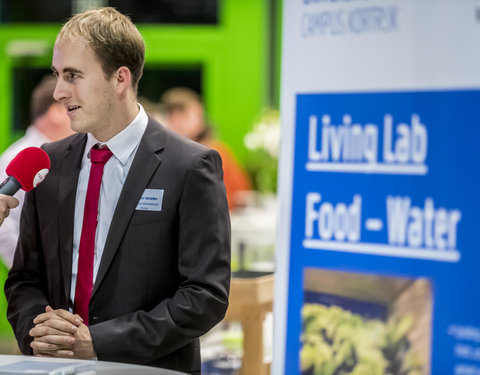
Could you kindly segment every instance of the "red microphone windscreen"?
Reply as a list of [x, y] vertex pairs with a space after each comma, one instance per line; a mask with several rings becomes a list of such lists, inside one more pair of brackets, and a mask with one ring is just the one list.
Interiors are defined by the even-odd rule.
[[47, 153], [39, 147], [28, 147], [17, 154], [8, 165], [6, 169], [6, 174], [13, 177], [21, 184], [24, 191], [29, 191], [36, 187], [39, 183], [43, 181], [48, 173], [50, 168], [50, 159]]

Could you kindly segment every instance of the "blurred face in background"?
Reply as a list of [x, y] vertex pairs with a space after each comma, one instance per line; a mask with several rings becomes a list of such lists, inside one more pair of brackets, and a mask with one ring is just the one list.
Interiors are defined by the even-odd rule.
[[59, 103], [55, 103], [50, 106], [45, 114], [35, 120], [35, 126], [46, 136], [52, 141], [56, 141], [64, 138], [74, 133], [71, 128], [70, 122], [70, 118], [68, 116], [63, 104]]
[[169, 110], [167, 120], [167, 126], [172, 130], [179, 134], [187, 137], [191, 139], [196, 140], [204, 128], [205, 127], [204, 120], [204, 114], [202, 104], [192, 101], [190, 102], [186, 102], [173, 105]]

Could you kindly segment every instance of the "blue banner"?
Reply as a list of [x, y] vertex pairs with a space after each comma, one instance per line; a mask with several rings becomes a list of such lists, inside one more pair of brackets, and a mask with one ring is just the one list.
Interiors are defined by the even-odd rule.
[[[295, 148], [291, 230], [290, 274], [285, 374], [331, 373], [325, 369], [352, 371], [357, 366], [368, 366], [372, 354], [355, 344], [355, 337], [338, 339], [340, 330], [328, 333], [328, 329], [310, 329], [317, 316], [332, 316], [345, 322], [346, 318], [364, 322], [355, 332], [360, 336], [376, 327], [382, 332], [380, 373], [395, 373], [394, 368], [409, 368], [409, 374], [480, 374], [480, 303], [474, 290], [480, 283], [480, 249], [476, 214], [480, 212], [479, 186], [480, 142], [480, 91], [472, 90], [450, 91], [298, 94], [296, 104]], [[320, 353], [328, 353], [336, 365], [323, 364]], [[369, 305], [375, 314], [368, 316]], [[396, 333], [403, 339], [392, 340]]]

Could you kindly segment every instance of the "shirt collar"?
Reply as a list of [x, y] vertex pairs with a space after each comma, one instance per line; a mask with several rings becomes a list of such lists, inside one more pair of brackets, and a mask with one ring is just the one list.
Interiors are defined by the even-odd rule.
[[90, 156], [90, 149], [96, 144], [106, 145], [117, 159], [124, 165], [126, 164], [131, 154], [132, 154], [139, 144], [147, 126], [148, 121], [148, 117], [143, 107], [139, 103], [138, 105], [140, 110], [133, 122], [127, 126], [124, 130], [119, 133], [106, 142], [100, 142], [90, 133], [87, 134], [87, 139], [86, 150], [88, 150], [88, 156]]

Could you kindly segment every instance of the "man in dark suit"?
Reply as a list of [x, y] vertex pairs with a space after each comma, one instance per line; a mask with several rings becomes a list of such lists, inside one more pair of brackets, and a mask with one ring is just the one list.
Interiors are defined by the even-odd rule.
[[80, 134], [44, 146], [51, 159], [50, 175], [36, 190], [27, 194], [22, 214], [20, 236], [13, 264], [5, 285], [8, 307], [7, 315], [23, 353], [71, 358], [87, 358], [153, 365], [191, 373], [200, 373], [199, 338], [223, 318], [227, 307], [230, 275], [230, 226], [220, 157], [218, 153], [172, 133], [148, 117], [136, 99], [137, 85], [142, 73], [144, 58], [144, 40], [129, 19], [109, 7], [76, 15], [62, 27], [54, 46], [52, 68], [58, 79], [54, 97], [65, 105], [72, 128]]

